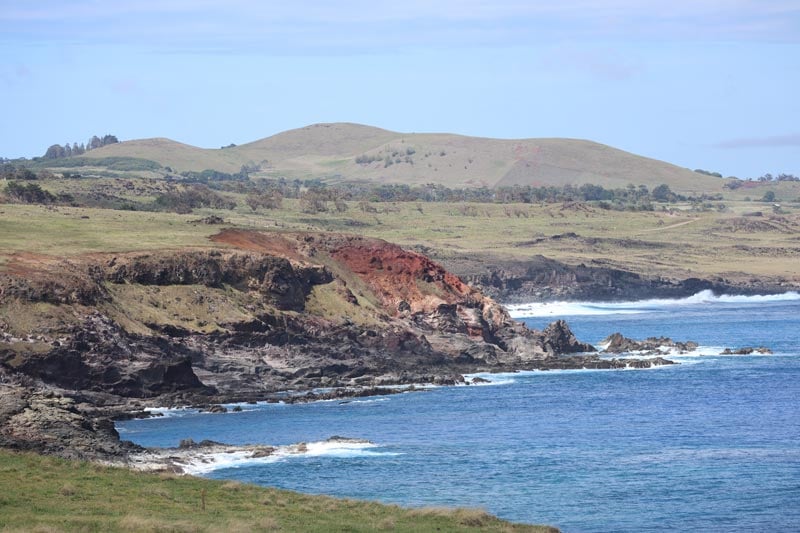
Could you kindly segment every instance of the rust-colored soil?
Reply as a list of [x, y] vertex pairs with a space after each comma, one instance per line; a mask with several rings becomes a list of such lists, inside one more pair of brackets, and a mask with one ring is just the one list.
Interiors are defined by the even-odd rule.
[[264, 233], [253, 231], [234, 229], [225, 229], [219, 233], [210, 237], [210, 240], [216, 243], [223, 244], [246, 250], [270, 254], [285, 257], [290, 259], [301, 260], [306, 259], [298, 252], [298, 245], [297, 241], [289, 237], [274, 233]]
[[314, 256], [321, 252], [327, 254], [363, 280], [380, 299], [388, 311], [396, 312], [402, 301], [408, 304], [412, 312], [429, 311], [444, 303], [460, 302], [474, 291], [457, 277], [426, 257], [381, 240], [348, 235], [304, 233], [290, 234], [279, 234], [233, 229], [227, 229], [210, 238], [213, 242], [234, 246], [238, 248], [283, 256], [291, 259], [314, 262]]
[[429, 259], [419, 254], [404, 250], [398, 246], [383, 242], [365, 241], [349, 243], [331, 250], [332, 257], [346, 266], [365, 281], [387, 306], [396, 308], [403, 300], [409, 305], [412, 311], [430, 310], [440, 303], [456, 303], [473, 291], [457, 277]]
[[52, 268], [63, 259], [48, 255], [25, 252], [18, 252], [8, 256], [9, 260], [4, 273], [21, 277], [26, 277], [44, 270], [48, 270]]

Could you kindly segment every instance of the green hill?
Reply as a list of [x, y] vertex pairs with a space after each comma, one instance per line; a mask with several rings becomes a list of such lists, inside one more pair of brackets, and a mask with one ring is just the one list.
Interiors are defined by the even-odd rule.
[[526, 139], [512, 140], [469, 137], [451, 134], [399, 133], [357, 124], [334, 123], [313, 125], [285, 132], [243, 145], [217, 149], [203, 149], [161, 138], [127, 141], [87, 152], [83, 157], [98, 159], [128, 157], [154, 161], [177, 172], [211, 169], [224, 172], [238, 172], [244, 164], [261, 168], [256, 176], [284, 176], [288, 178], [315, 178], [357, 180], [413, 184], [435, 183], [453, 187], [492, 187], [517, 184], [538, 186], [592, 183], [606, 187], [623, 187], [629, 184], [653, 186], [664, 183], [680, 193], [720, 192], [726, 180], [701, 174], [664, 162], [639, 156], [591, 141], [571, 139]]

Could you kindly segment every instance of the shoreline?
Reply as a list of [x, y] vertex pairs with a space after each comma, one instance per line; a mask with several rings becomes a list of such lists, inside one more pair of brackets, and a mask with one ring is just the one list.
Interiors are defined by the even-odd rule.
[[[156, 471], [202, 476], [212, 471], [246, 464], [269, 463], [288, 458], [312, 455], [326, 455], [317, 449], [322, 447], [335, 454], [339, 449], [364, 450], [381, 446], [365, 439], [336, 436], [332, 436], [323, 441], [301, 442], [285, 445], [271, 445], [266, 443], [237, 445], [207, 440], [197, 443], [190, 439], [185, 439], [176, 447], [164, 447], [142, 446], [132, 442], [139, 450], [131, 453], [121, 460], [106, 460], [105, 464], [125, 467], [140, 471]], [[294, 397], [295, 401], [284, 402], [273, 398], [254, 402], [222, 401], [215, 405], [226, 407], [226, 411], [210, 411], [207, 405], [201, 406], [149, 407], [114, 420], [159, 418], [164, 415], [136, 416], [144, 413], [178, 411], [190, 411], [195, 413], [230, 414], [238, 412], [226, 406], [284, 403], [288, 404], [339, 401], [346, 403], [362, 398], [371, 398], [397, 394], [428, 391], [433, 387], [504, 385], [509, 382], [503, 378], [495, 382], [485, 376], [509, 376], [536, 372], [567, 371], [579, 372], [641, 370], [661, 368], [681, 364], [658, 357], [643, 358], [639, 357], [616, 357], [603, 360], [609, 363], [601, 368], [512, 369], [500, 371], [482, 371], [463, 375], [460, 382], [441, 385], [417, 384], [395, 388], [372, 388], [361, 390], [339, 390], [329, 391], [330, 396], [316, 394], [310, 397], [306, 394]], [[396, 454], [392, 452], [378, 452], [382, 454]]]
[[123, 461], [117, 462], [109, 461], [108, 466], [122, 466], [138, 471], [165, 472], [184, 475], [200, 476], [224, 468], [235, 468], [243, 464], [269, 463], [288, 458], [326, 455], [365, 450], [379, 446], [365, 439], [332, 436], [323, 441], [303, 442], [286, 445], [253, 444], [235, 445], [205, 440], [198, 443], [186, 438], [178, 447], [161, 448], [157, 447], [146, 447], [140, 452], [132, 454]]

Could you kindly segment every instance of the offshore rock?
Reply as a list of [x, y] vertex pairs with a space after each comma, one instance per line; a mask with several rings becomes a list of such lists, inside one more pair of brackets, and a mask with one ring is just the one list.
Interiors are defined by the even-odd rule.
[[633, 340], [625, 337], [620, 333], [616, 332], [605, 339], [600, 343], [606, 346], [603, 351], [607, 353], [622, 353], [639, 352], [652, 355], [665, 354], [671, 351], [677, 351], [680, 353], [687, 353], [697, 350], [698, 344], [693, 341], [678, 342], [666, 337], [651, 337], [641, 341]]
[[589, 352], [597, 351], [592, 345], [580, 342], [572, 332], [567, 323], [563, 320], [558, 320], [548, 325], [543, 332], [544, 342], [544, 346], [549, 353], [556, 354], [567, 354]]
[[749, 355], [755, 353], [763, 355], [772, 354], [773, 352], [770, 348], [763, 346], [753, 348], [755, 347], [744, 347], [736, 349], [725, 348], [719, 355]]

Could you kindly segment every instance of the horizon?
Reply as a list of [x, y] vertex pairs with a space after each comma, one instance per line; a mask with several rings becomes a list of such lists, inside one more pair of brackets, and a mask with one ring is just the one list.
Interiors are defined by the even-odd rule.
[[431, 132], [503, 139], [563, 138], [584, 139], [683, 167], [753, 179], [765, 173], [800, 173], [796, 152], [800, 144], [800, 106], [793, 91], [800, 81], [800, 6], [783, 0], [741, 1], [730, 7], [711, 0], [676, 2], [665, 8], [655, 1], [605, 0], [588, 4], [579, 0], [531, 5], [510, 0], [395, 4], [380, 1], [365, 9], [351, 0], [332, 7], [318, 0], [294, 6], [239, 0], [226, 4], [172, 0], [100, 4], [88, 0], [27, 2], [9, 0], [0, 14], [5, 31], [0, 39], [0, 83], [7, 105], [3, 120], [11, 126], [0, 132], [0, 157], [40, 157], [50, 145], [87, 141], [92, 135], [114, 134], [121, 140], [163, 137], [202, 148], [242, 144], [317, 123], [350, 122], [398, 132]]

